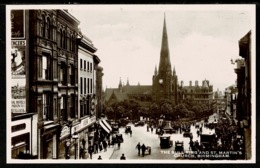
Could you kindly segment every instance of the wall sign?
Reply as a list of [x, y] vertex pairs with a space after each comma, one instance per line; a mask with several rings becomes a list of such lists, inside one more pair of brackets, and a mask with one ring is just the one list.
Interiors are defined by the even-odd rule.
[[25, 38], [25, 19], [24, 19], [25, 17], [24, 10], [11, 10], [11, 37], [12, 39]]

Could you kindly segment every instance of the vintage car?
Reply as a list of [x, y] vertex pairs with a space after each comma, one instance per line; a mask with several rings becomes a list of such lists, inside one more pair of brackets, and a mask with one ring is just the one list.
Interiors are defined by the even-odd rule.
[[181, 141], [175, 141], [175, 152], [183, 152], [184, 150], [184, 148], [183, 141], [179, 142]]
[[111, 122], [111, 126], [113, 134], [114, 133], [119, 132], [119, 128], [118, 123], [114, 122]]
[[139, 121], [135, 123], [134, 126], [144, 126], [145, 124], [145, 122], [143, 121]]
[[121, 134], [113, 134], [112, 137], [112, 143], [114, 144], [119, 142], [122, 143], [124, 142], [123, 135]]
[[131, 130], [131, 126], [126, 126], [125, 129], [125, 133], [130, 133]]
[[168, 148], [172, 147], [173, 143], [172, 139], [171, 141], [171, 136], [169, 135], [163, 135], [161, 136], [160, 137], [160, 147], [163, 148]]
[[200, 137], [200, 141], [201, 145], [205, 148], [202, 148], [206, 150], [212, 145], [215, 138], [215, 134], [201, 134]]
[[193, 136], [191, 132], [184, 132], [183, 135], [183, 137], [189, 137], [189, 138]]

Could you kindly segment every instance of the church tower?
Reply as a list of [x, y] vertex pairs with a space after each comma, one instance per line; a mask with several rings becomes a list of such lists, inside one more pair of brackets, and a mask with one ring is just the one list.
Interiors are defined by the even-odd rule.
[[168, 38], [166, 24], [166, 19], [164, 14], [163, 30], [160, 56], [158, 71], [156, 66], [155, 69], [153, 77], [153, 98], [155, 101], [159, 101], [165, 99], [169, 100], [170, 101], [174, 104], [176, 104], [177, 100], [177, 94], [176, 96], [177, 90], [177, 76], [174, 67], [173, 72], [171, 65], [169, 47], [168, 42]]

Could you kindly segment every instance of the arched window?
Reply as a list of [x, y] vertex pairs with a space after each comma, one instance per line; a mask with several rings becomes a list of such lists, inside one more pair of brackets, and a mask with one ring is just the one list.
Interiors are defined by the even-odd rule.
[[61, 28], [60, 31], [60, 46], [62, 49], [63, 45], [63, 40], [64, 36], [63, 38], [63, 32]]
[[45, 17], [46, 16], [42, 15], [40, 26], [40, 36], [45, 37]]
[[71, 37], [69, 37], [71, 36], [67, 37], [67, 50], [71, 51], [71, 46], [70, 48], [71, 42]]
[[50, 39], [51, 35], [50, 23], [50, 19], [48, 16], [46, 24], [46, 38], [49, 39]]
[[64, 29], [62, 35], [63, 39], [63, 43], [62, 41], [63, 46], [62, 46], [65, 50], [66, 46], [66, 34]]

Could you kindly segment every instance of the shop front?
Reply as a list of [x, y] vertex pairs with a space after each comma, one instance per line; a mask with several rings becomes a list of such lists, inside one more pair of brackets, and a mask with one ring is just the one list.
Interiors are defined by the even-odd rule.
[[38, 144], [39, 150], [39, 157], [42, 159], [58, 159], [58, 144], [59, 140], [58, 138], [60, 134], [60, 126], [61, 125], [52, 123], [53, 124], [46, 125], [41, 129], [39, 129], [39, 135], [38, 133], [39, 139], [39, 146]]
[[25, 114], [25, 115], [17, 117], [13, 117], [12, 119], [11, 126], [11, 158], [14, 159], [31, 159], [31, 136], [31, 118], [32, 114]]

